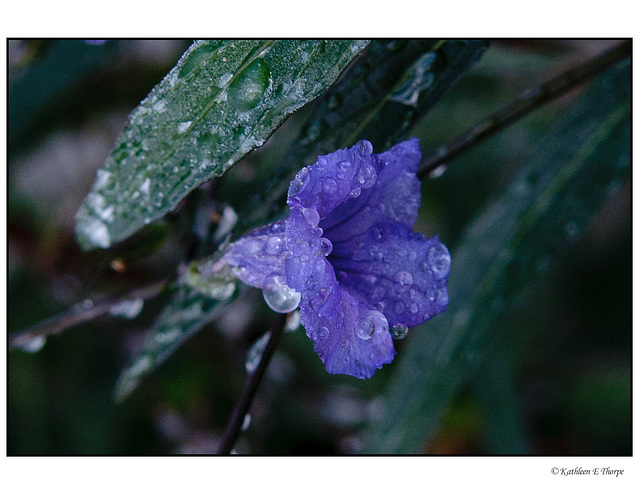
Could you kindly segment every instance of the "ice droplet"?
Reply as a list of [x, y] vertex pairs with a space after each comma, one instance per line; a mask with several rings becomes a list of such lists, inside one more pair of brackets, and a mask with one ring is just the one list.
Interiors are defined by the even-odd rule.
[[273, 310], [279, 313], [289, 313], [298, 307], [301, 298], [301, 294], [293, 289], [286, 285], [283, 275], [273, 274], [265, 278], [263, 290], [263, 297], [268, 306]]

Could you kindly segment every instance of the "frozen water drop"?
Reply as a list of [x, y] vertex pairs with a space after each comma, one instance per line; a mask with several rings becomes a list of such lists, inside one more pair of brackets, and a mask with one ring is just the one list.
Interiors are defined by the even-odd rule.
[[273, 274], [266, 277], [264, 281], [263, 292], [264, 300], [271, 309], [279, 313], [287, 313], [292, 311], [298, 307], [301, 298], [301, 294], [293, 289], [286, 285], [283, 275]]
[[397, 323], [399, 324], [395, 324], [390, 328], [390, 332], [393, 339], [399, 340], [405, 338], [408, 333], [408, 328], [405, 324]]

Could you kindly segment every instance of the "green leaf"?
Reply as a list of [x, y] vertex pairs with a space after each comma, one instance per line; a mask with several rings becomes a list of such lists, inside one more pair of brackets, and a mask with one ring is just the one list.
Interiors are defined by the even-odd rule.
[[170, 301], [157, 318], [152, 329], [148, 333], [142, 350], [131, 361], [121, 374], [115, 388], [115, 401], [122, 401], [134, 391], [143, 379], [149, 375], [175, 352], [186, 340], [215, 318], [219, 313], [226, 299], [230, 298], [235, 287], [228, 291], [219, 299], [213, 299], [204, 295], [199, 291], [187, 285], [180, 285]]
[[365, 41], [340, 40], [336, 41], [257, 40], [245, 41], [196, 41], [185, 53], [178, 63], [131, 114], [129, 123], [119, 138], [113, 151], [97, 174], [95, 182], [76, 217], [76, 236], [83, 249], [106, 248], [138, 231], [147, 224], [173, 210], [186, 195], [204, 182], [220, 175], [250, 151], [262, 144], [289, 114], [316, 97], [332, 84], [347, 65], [366, 45]]
[[302, 166], [314, 163], [317, 157], [354, 144], [361, 139], [369, 139], [378, 153], [408, 137], [413, 125], [432, 108], [443, 95], [487, 49], [489, 42], [474, 40], [461, 41], [451, 40], [379, 40], [372, 43], [344, 77], [319, 100], [312, 116], [303, 126], [298, 138], [285, 155], [274, 177], [267, 185], [260, 184], [260, 194], [240, 212], [241, 227], [252, 227], [267, 223], [282, 214], [289, 182]]
[[488, 357], [486, 350], [489, 342], [496, 341], [504, 313], [521, 292], [523, 288], [548, 266], [551, 257], [563, 243], [573, 240], [602, 203], [627, 178], [630, 165], [630, 66], [626, 62], [593, 82], [588, 92], [556, 124], [537, 148], [532, 161], [521, 169], [506, 192], [499, 198], [470, 226], [452, 257], [452, 266], [449, 284], [451, 301], [447, 311], [411, 333], [408, 344], [398, 360], [396, 373], [386, 397], [386, 409], [383, 419], [371, 428], [366, 451], [379, 453], [416, 453], [424, 441], [430, 439], [438, 427], [444, 410], [459, 386], [477, 373]]

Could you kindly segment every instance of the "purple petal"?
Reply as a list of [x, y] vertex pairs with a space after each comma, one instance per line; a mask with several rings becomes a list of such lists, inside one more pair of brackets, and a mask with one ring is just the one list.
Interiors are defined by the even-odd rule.
[[373, 186], [368, 189], [363, 189], [358, 197], [347, 199], [329, 213], [320, 224], [328, 238], [335, 242], [342, 241], [368, 230], [374, 225], [384, 220], [403, 223], [412, 227], [417, 218], [421, 200], [420, 183], [416, 175], [421, 156], [418, 140], [414, 138], [393, 147], [386, 152], [376, 155], [371, 155], [371, 163], [377, 172], [377, 177]]
[[332, 374], [345, 374], [360, 378], [369, 378], [383, 365], [392, 362], [395, 352], [387, 320], [382, 313], [371, 309], [351, 295], [348, 291], [340, 289], [341, 299], [340, 304], [336, 306], [334, 314], [322, 316], [304, 299], [300, 306], [301, 321], [309, 337], [314, 343], [314, 349], [325, 365], [328, 372]]
[[327, 258], [322, 230], [316, 226], [317, 220], [313, 215], [305, 214], [301, 208], [293, 208], [288, 219], [286, 231], [289, 252], [284, 263], [288, 285], [302, 294], [300, 306], [301, 321], [309, 338], [314, 342], [314, 348], [330, 373], [351, 375], [360, 378], [368, 378], [381, 366], [392, 361], [395, 354], [387, 320], [382, 314], [356, 298], [341, 286], [336, 279], [334, 269]]
[[335, 243], [329, 260], [336, 272], [339, 283], [361, 301], [383, 313], [391, 325], [401, 324], [410, 327], [416, 326], [445, 310], [448, 303], [447, 282], [450, 265], [450, 256], [448, 250], [439, 240], [437, 236], [427, 240], [422, 234], [412, 233], [410, 228], [405, 225], [397, 223], [379, 223], [364, 233], [354, 237], [346, 242]]
[[234, 271], [236, 276], [245, 283], [254, 287], [263, 288], [265, 279], [272, 275], [284, 276], [284, 257], [286, 252], [285, 221], [281, 221], [253, 231], [231, 244], [224, 257], [225, 261], [231, 266], [236, 267]]

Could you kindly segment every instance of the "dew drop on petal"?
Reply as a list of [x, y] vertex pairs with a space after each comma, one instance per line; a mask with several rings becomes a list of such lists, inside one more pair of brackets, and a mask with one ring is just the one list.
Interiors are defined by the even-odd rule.
[[389, 330], [393, 339], [399, 340], [405, 338], [408, 333], [408, 327], [403, 324], [399, 323], [394, 325]]
[[445, 306], [448, 304], [449, 300], [448, 292], [447, 292], [446, 288], [439, 288], [435, 293], [434, 297], [435, 303], [439, 305], [440, 306]]
[[375, 183], [377, 179], [377, 175], [376, 171], [371, 164], [366, 163], [361, 166], [355, 178], [360, 188], [365, 189], [372, 187]]
[[441, 279], [448, 276], [450, 270], [451, 258], [447, 249], [444, 245], [441, 244], [431, 247], [428, 252], [428, 261], [435, 279]]
[[405, 306], [401, 301], [397, 301], [394, 305], [394, 311], [397, 315], [401, 315], [403, 314], [405, 310]]
[[292, 311], [298, 307], [301, 298], [301, 294], [293, 289], [286, 285], [284, 277], [281, 275], [273, 274], [266, 277], [264, 282], [263, 293], [264, 300], [271, 309], [279, 313], [287, 313]]
[[315, 208], [303, 208], [302, 213], [305, 220], [311, 227], [317, 227], [320, 220], [319, 214]]
[[281, 252], [284, 247], [284, 240], [280, 237], [276, 236], [272, 236], [267, 239], [265, 248], [266, 252], [271, 255], [275, 255]]
[[356, 331], [358, 337], [364, 340], [368, 340], [372, 338], [375, 333], [380, 333], [388, 331], [388, 321], [381, 312], [373, 310], [369, 312], [360, 323]]
[[331, 241], [327, 238], [321, 238], [320, 241], [320, 247], [321, 251], [324, 256], [329, 256], [333, 249], [333, 245]]
[[360, 196], [361, 192], [361, 188], [359, 187], [355, 187], [349, 192], [349, 196], [352, 198], [356, 198]]
[[405, 271], [398, 271], [394, 277], [394, 281], [399, 284], [402, 285], [408, 286], [413, 284], [413, 278], [411, 274], [409, 272]]
[[326, 339], [329, 335], [329, 329], [326, 327], [321, 327], [318, 332], [318, 338], [321, 339]]

